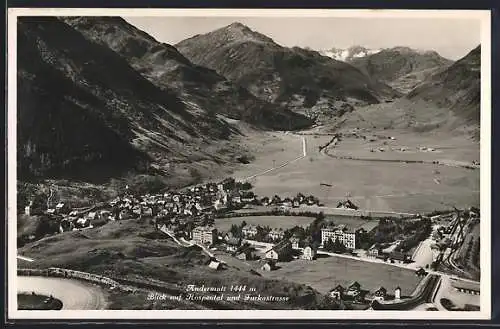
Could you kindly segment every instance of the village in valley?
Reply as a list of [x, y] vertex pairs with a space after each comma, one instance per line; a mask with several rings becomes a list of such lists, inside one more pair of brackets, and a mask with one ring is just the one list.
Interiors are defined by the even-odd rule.
[[[454, 35], [465, 22], [476, 32], [484, 25], [477, 20], [445, 19], [440, 24], [451, 27], [443, 40], [421, 43], [434, 25], [401, 16], [401, 27], [414, 29], [393, 41], [386, 32], [397, 20], [372, 18], [388, 27], [367, 32], [371, 23], [366, 17], [323, 17], [237, 16], [155, 17], [77, 16], [72, 13], [66, 16], [15, 16], [17, 88], [13, 88], [16, 108], [9, 109], [9, 122], [18, 123], [9, 165], [15, 169], [9, 177], [9, 242], [16, 238], [16, 274], [12, 281], [17, 289], [17, 309], [120, 310], [353, 310], [369, 316], [380, 311], [452, 311], [473, 317], [486, 310], [484, 276], [488, 239], [481, 241], [489, 220], [489, 204], [484, 202], [490, 157], [481, 150], [483, 118], [480, 105], [483, 62], [479, 33], [460, 46]], [[344, 18], [350, 24], [349, 33], [333, 33], [351, 42], [374, 43], [384, 48], [370, 49], [359, 46], [334, 50], [330, 34]], [[457, 41], [457, 49], [450, 51], [449, 40]], [[354, 30], [368, 23], [356, 37]]]
[[[344, 277], [333, 280], [327, 293], [330, 298], [360, 309], [412, 309], [428, 305], [427, 310], [449, 309], [456, 309], [452, 302], [446, 309], [446, 297], [436, 304], [435, 299], [441, 288], [441, 276], [445, 276], [452, 290], [478, 297], [479, 285], [474, 283], [479, 277], [479, 239], [470, 238], [479, 223], [479, 209], [473, 208], [424, 214], [392, 216], [369, 216], [359, 215], [358, 207], [350, 199], [339, 200], [337, 208], [343, 215], [324, 214], [320, 200], [316, 196], [299, 194], [294, 197], [259, 196], [254, 193], [249, 182], [228, 178], [222, 181], [193, 186], [176, 191], [134, 196], [126, 187], [122, 194], [109, 201], [85, 208], [73, 209], [65, 202], [51, 203], [48, 199], [45, 210], [30, 202], [25, 208], [25, 215], [34, 215], [43, 212], [59, 227], [59, 232], [93, 229], [111, 222], [146, 220], [158, 231], [173, 239], [180, 246], [189, 248], [197, 246], [211, 258], [206, 267], [206, 271], [224, 271], [226, 266], [249, 268], [263, 276], [290, 279], [285, 271], [282, 276], [276, 274], [289, 268], [292, 272], [300, 272], [328, 258], [345, 260], [351, 264], [344, 264]], [[381, 280], [392, 286], [379, 285], [379, 282], [369, 282], [360, 275], [348, 271], [354, 261], [374, 265], [380, 265], [413, 271], [413, 277], [406, 288], [398, 285], [397, 281]], [[319, 266], [327, 272], [336, 270], [325, 264]], [[475, 305], [465, 304], [465, 310], [475, 310]], [[301, 283], [310, 284], [305, 277]], [[346, 284], [333, 284], [337, 281]]]

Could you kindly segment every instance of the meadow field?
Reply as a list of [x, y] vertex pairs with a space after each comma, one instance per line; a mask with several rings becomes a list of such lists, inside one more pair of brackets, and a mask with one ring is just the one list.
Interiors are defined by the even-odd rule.
[[220, 218], [215, 219], [215, 225], [218, 230], [224, 232], [229, 231], [233, 224], [240, 225], [244, 221], [249, 225], [253, 225], [268, 226], [272, 228], [281, 228], [284, 230], [297, 226], [307, 227], [314, 219], [313, 217], [291, 216], [249, 216], [247, 217], [242, 217]]
[[[448, 209], [453, 205], [460, 207], [479, 206], [479, 170], [431, 164], [363, 161], [334, 159], [325, 154], [319, 152], [318, 146], [323, 145], [330, 140], [332, 136], [306, 136], [307, 156], [286, 166], [255, 177], [249, 180], [254, 186], [254, 192], [260, 196], [271, 196], [275, 194], [292, 197], [299, 193], [316, 195], [327, 207], [335, 207], [339, 201], [347, 197], [362, 209], [375, 211], [430, 212], [435, 210]], [[279, 154], [274, 151], [280, 140], [285, 150], [283, 161], [287, 161], [301, 155], [301, 136], [295, 135], [274, 133], [272, 138], [276, 139], [271, 150], [267, 151], [264, 144], [255, 155], [257, 161], [241, 167], [235, 172], [235, 176], [247, 176], [261, 172], [266, 163], [273, 163], [273, 159], [277, 159]], [[450, 159], [460, 161], [472, 161], [477, 151], [472, 145], [460, 144], [458, 140], [444, 139], [440, 153], [435, 153], [442, 159]], [[413, 134], [413, 144], [430, 146], [423, 136], [422, 143], [417, 141], [420, 135]], [[361, 143], [356, 141], [359, 152], [370, 153]], [[427, 153], [423, 153], [422, 160], [432, 159]], [[356, 152], [355, 146], [349, 152]], [[437, 142], [431, 146], [438, 148]]]
[[345, 287], [354, 281], [359, 282], [362, 290], [367, 290], [372, 293], [381, 286], [385, 287], [389, 294], [393, 294], [394, 290], [398, 285], [402, 290], [402, 296], [407, 296], [411, 294], [421, 280], [415, 275], [414, 271], [384, 264], [365, 262], [351, 259], [332, 256], [321, 255], [318, 259], [311, 261], [298, 259], [285, 263], [279, 263], [280, 268], [274, 271], [266, 272], [261, 273], [266, 277], [303, 283], [308, 285], [322, 293], [328, 293], [331, 289], [340, 284]]
[[241, 144], [243, 148], [248, 150], [249, 153], [256, 157], [250, 164], [240, 165], [233, 176], [237, 179], [243, 179], [247, 177], [264, 171], [274, 167], [278, 167], [284, 163], [293, 160], [302, 155], [302, 140], [298, 137], [290, 133], [275, 132], [267, 133], [252, 133], [246, 138], [242, 138]]
[[[343, 138], [335, 148], [329, 148], [328, 153], [333, 155], [342, 156], [351, 156], [355, 158], [416, 161], [453, 160], [463, 162], [479, 161], [480, 151], [477, 143], [457, 136], [448, 136], [442, 133], [417, 134], [398, 130], [377, 132], [376, 134], [360, 131], [360, 136], [366, 136], [366, 139], [361, 138], [349, 137]], [[432, 151], [422, 150], [418, 148], [428, 148]], [[381, 148], [383, 152], [377, 151]]]

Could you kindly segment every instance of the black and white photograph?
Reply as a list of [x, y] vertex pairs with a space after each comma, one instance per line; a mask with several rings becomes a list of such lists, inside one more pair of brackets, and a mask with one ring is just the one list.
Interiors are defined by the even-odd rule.
[[121, 318], [190, 319], [198, 318], [447, 319], [490, 319], [490, 143], [491, 97], [490, 11], [428, 10], [287, 10], [101, 9], [9, 9], [8, 80], [8, 229], [9, 257], [8, 296], [10, 317], [21, 319]]

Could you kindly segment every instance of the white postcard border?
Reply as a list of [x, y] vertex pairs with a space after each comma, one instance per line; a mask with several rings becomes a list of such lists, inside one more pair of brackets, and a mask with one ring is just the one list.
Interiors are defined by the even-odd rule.
[[[95, 8], [8, 8], [8, 15], [8, 129], [8, 202], [8, 266], [8, 319], [111, 319], [115, 320], [126, 319], [148, 320], [157, 319], [173, 320], [180, 319], [196, 320], [201, 319], [236, 319], [240, 320], [263, 319], [291, 320], [380, 319], [392, 320], [396, 319], [407, 320], [417, 319], [434, 320], [469, 320], [490, 319], [491, 315], [491, 147], [491, 18], [489, 10], [410, 10], [362, 9], [358, 10], [344, 9], [148, 9], [144, 8], [122, 9]], [[481, 20], [481, 102], [480, 183], [481, 191], [480, 197], [481, 219], [480, 223], [481, 247], [480, 255], [481, 265], [480, 299], [481, 303], [479, 312], [378, 311], [267, 310], [211, 310], [207, 311], [177, 310], [98, 310], [72, 311], [68, 310], [52, 311], [17, 311], [17, 271], [16, 244], [17, 228], [16, 224], [17, 212], [17, 201], [16, 197], [17, 177], [16, 155], [17, 103], [16, 93], [17, 85], [17, 16], [165, 16], [204, 17], [208, 16], [229, 17], [330, 17], [427, 18], [466, 19]]]

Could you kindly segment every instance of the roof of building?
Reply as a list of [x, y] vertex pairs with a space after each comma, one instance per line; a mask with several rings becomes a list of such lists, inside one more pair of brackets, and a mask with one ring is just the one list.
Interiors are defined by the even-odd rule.
[[280, 234], [280, 235], [284, 234], [284, 232], [281, 227], [280, 229], [273, 228], [268, 234]]
[[405, 253], [396, 251], [394, 251], [390, 254], [390, 258], [397, 260], [406, 260], [408, 257], [409, 256]]
[[246, 253], [257, 250], [253, 247], [253, 246], [248, 243], [242, 243], [239, 248], [236, 250], [236, 254]]
[[213, 226], [198, 226], [194, 228], [193, 231], [208, 231], [212, 232], [217, 229]]
[[350, 288], [354, 287], [358, 287], [358, 289], [361, 285], [358, 283], [360, 282], [354, 281], [350, 283], [348, 287]]
[[374, 220], [369, 220], [357, 228], [358, 229], [363, 229], [367, 232], [371, 232], [372, 231], [379, 225], [378, 221]]
[[219, 262], [215, 261], [211, 261], [209, 265], [210, 268], [214, 269], [218, 269], [220, 268], [222, 264]]
[[337, 230], [337, 226], [333, 225], [334, 224], [330, 224], [327, 226], [322, 228], [321, 230], [324, 231], [333, 231]]
[[343, 201], [339, 201], [337, 205], [337, 207], [345, 207], [355, 209], [359, 208], [356, 205], [355, 206], [351, 200], [345, 200]]
[[278, 252], [290, 246], [291, 244], [289, 240], [287, 239], [281, 241], [275, 245], [274, 245], [272, 249]]
[[332, 289], [331, 288], [330, 292], [334, 291], [338, 291], [342, 292], [346, 289], [343, 286], [339, 284], [340, 285], [338, 285]]
[[470, 281], [455, 280], [451, 280], [451, 285], [455, 288], [460, 289], [464, 289], [474, 291], [480, 291], [480, 287], [479, 283], [469, 282]]

